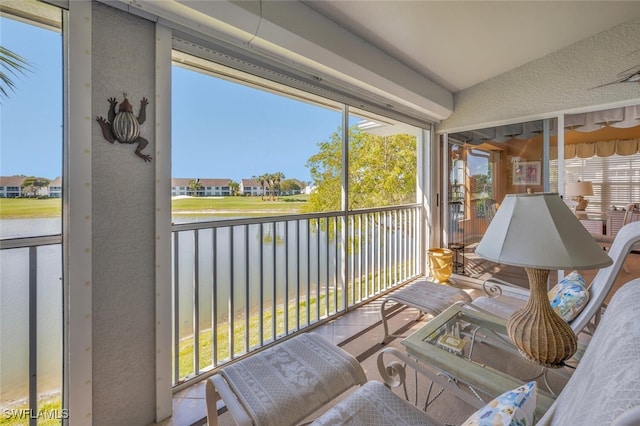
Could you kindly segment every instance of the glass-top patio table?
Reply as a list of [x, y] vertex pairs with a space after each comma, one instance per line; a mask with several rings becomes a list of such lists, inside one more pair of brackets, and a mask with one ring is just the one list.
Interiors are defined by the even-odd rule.
[[402, 341], [409, 355], [426, 364], [431, 366], [468, 385], [475, 391], [488, 395], [493, 398], [524, 383], [536, 379], [538, 383], [536, 418], [540, 418], [548, 409], [555, 399], [550, 389], [550, 383], [559, 392], [569, 378], [566, 372], [546, 368], [533, 363], [520, 356], [517, 348], [513, 345], [508, 336], [504, 319], [460, 305], [453, 305], [430, 321], [423, 327]]

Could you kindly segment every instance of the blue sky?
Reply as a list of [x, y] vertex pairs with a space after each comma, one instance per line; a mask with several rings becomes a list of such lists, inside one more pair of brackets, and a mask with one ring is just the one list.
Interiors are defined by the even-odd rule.
[[27, 59], [31, 65], [31, 72], [12, 77], [16, 86], [14, 91], [8, 91], [9, 97], [0, 99], [0, 175], [7, 176], [19, 174], [40, 176], [52, 179], [62, 174], [62, 134], [61, 51], [61, 35], [55, 32], [37, 29], [9, 19], [0, 18], [0, 44]]
[[[309, 173], [305, 165], [308, 158], [318, 151], [317, 143], [328, 139], [341, 126], [341, 113], [286, 98], [174, 66], [173, 71], [172, 114], [172, 140], [173, 158], [172, 173], [174, 177], [210, 177], [230, 178], [236, 181], [265, 173], [283, 172], [286, 177], [309, 181]], [[194, 176], [193, 170], [200, 174]]]
[[[265, 173], [282, 172], [288, 178], [309, 181], [309, 171], [305, 165], [309, 157], [318, 151], [317, 143], [328, 139], [341, 126], [340, 113], [215, 78], [178, 67], [173, 67], [172, 119], [172, 177], [230, 178], [236, 181]], [[20, 174], [54, 178], [62, 173], [62, 94], [61, 35], [4, 18], [0, 18], [0, 44], [27, 58], [32, 65], [32, 72], [15, 77], [16, 88], [0, 105], [1, 126], [0, 135], [0, 175], [5, 176]], [[140, 99], [129, 99], [137, 111]], [[120, 101], [122, 96], [115, 87], [113, 96]]]

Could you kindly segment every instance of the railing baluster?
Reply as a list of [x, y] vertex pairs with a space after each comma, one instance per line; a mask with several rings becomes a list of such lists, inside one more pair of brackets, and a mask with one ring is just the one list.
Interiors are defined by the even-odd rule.
[[395, 243], [396, 233], [396, 226], [397, 224], [395, 220], [396, 216], [396, 211], [392, 211], [388, 213], [389, 219], [388, 231], [389, 235], [388, 237], [389, 241], [389, 266], [388, 283], [387, 288], [392, 288], [396, 281], [396, 274], [395, 276], [396, 268], [396, 247]]
[[350, 287], [352, 304], [355, 304], [358, 300], [358, 295], [356, 291], [355, 283], [353, 279], [354, 275], [354, 250], [355, 246], [354, 235], [354, 223], [352, 215], [348, 215], [346, 221], [347, 229], [348, 231], [346, 235], [347, 252], [346, 250], [348, 264], [349, 266], [346, 272], [346, 281], [349, 289]]
[[410, 231], [408, 220], [408, 212], [403, 210], [402, 217], [403, 228], [402, 237], [403, 242], [402, 247], [403, 270], [402, 277], [403, 281], [408, 275], [408, 255], [407, 244], [409, 244], [409, 240], [408, 235]]
[[403, 256], [403, 245], [405, 228], [404, 225], [404, 218], [403, 211], [398, 211], [396, 215], [397, 217], [397, 230], [396, 241], [397, 263], [396, 268], [397, 272], [396, 277], [396, 284], [402, 281], [405, 275], [404, 270], [405, 264]]
[[174, 267], [173, 298], [174, 325], [173, 329], [174, 371], [174, 384], [180, 381], [180, 370], [179, 366], [180, 356], [180, 326], [179, 303], [180, 302], [179, 291], [180, 282], [179, 275], [179, 261], [180, 257], [179, 244], [179, 240], [180, 232], [175, 232], [173, 236], [174, 244], [174, 257], [173, 261]]
[[218, 365], [218, 359], [217, 355], [218, 349], [218, 335], [217, 331], [218, 327], [218, 316], [217, 293], [218, 286], [217, 273], [217, 238], [218, 228], [213, 228], [212, 233], [212, 305], [212, 364], [214, 367]]
[[320, 244], [320, 218], [315, 218], [316, 227], [316, 231], [315, 235], [316, 247], [317, 262], [316, 273], [316, 291], [317, 295], [316, 297], [317, 303], [316, 301], [318, 319], [322, 318], [321, 309], [321, 280], [320, 273], [321, 267]]
[[344, 299], [344, 290], [341, 285], [340, 278], [339, 280], [340, 272], [340, 252], [338, 248], [339, 239], [338, 236], [338, 227], [339, 229], [338, 221], [338, 217], [333, 217], [334, 226], [333, 231], [334, 239], [335, 261], [335, 282], [336, 294], [335, 311], [336, 313], [340, 311], [339, 301], [338, 296], [338, 292], [341, 291], [342, 297], [341, 299]]
[[311, 227], [311, 219], [305, 220], [307, 230], [306, 228], [307, 240], [307, 325], [311, 325], [311, 233], [310, 235]]
[[357, 242], [358, 252], [358, 277], [359, 277], [358, 281], [358, 285], [360, 290], [361, 298], [364, 299], [368, 297], [368, 293], [366, 291], [363, 287], [362, 272], [363, 272], [362, 257], [362, 215], [358, 213], [357, 218], [358, 227], [357, 225], [357, 234], [358, 238]]
[[234, 290], [235, 286], [234, 279], [234, 226], [229, 227], [229, 250], [228, 252], [230, 257], [229, 264], [230, 273], [229, 288], [229, 295], [228, 318], [229, 330], [228, 334], [229, 338], [229, 359], [235, 359], [234, 340], [235, 342], [234, 323], [235, 314], [234, 307], [235, 306], [234, 299]]
[[374, 223], [371, 219], [371, 212], [364, 215], [365, 221], [364, 227], [365, 225], [367, 240], [367, 249], [365, 260], [365, 270], [367, 274], [367, 290], [371, 296], [375, 294], [373, 286], [373, 282], [374, 277], [373, 275], [375, 272], [373, 268], [373, 257], [372, 259], [373, 251], [373, 243], [372, 239], [373, 235], [373, 232], [370, 228], [370, 223]]
[[413, 242], [410, 247], [411, 251], [410, 253], [410, 257], [412, 260], [412, 265], [411, 274], [417, 274], [417, 264], [418, 266], [417, 258], [418, 254], [417, 245], [420, 239], [419, 224], [418, 220], [419, 216], [419, 210], [414, 208], [411, 215], [412, 225], [412, 240]]
[[[272, 276], [272, 316], [271, 314], [272, 322], [272, 341], [276, 341], [276, 328], [277, 312], [276, 308], [277, 304], [277, 249], [277, 240], [278, 239], [274, 238], [274, 243], [272, 247], [272, 269], [273, 267]], [[273, 222], [274, 232], [274, 236], [277, 236], [276, 222]], [[260, 340], [263, 345], [263, 340], [262, 325], [261, 327], [261, 340]], [[261, 311], [261, 318], [263, 317], [262, 310]]]
[[[29, 406], [32, 410], [31, 413], [38, 413], [37, 383], [38, 385], [37, 368], [37, 247], [29, 247], [29, 305], [29, 374]], [[29, 420], [30, 426], [37, 426], [37, 416], [31, 415]]]
[[[329, 218], [325, 217], [323, 220], [324, 225], [325, 248], [325, 284], [327, 293], [326, 300], [327, 314], [329, 315], [333, 313], [331, 309], [331, 297], [330, 290], [331, 286], [330, 279], [330, 255], [329, 222]], [[335, 295], [335, 289], [334, 291], [334, 297]]]
[[[259, 308], [260, 312], [259, 327], [259, 346], [264, 345], [263, 324], [264, 301], [263, 297], [264, 279], [263, 273], [264, 269], [264, 225], [266, 224], [259, 224], [258, 233], [259, 242], [258, 245], [259, 254], [258, 258], [259, 276]], [[247, 265], [250, 263], [247, 261]]]
[[388, 288], [388, 253], [389, 249], [388, 232], [388, 227], [387, 223], [388, 213], [384, 212], [381, 213], [382, 219], [382, 228], [383, 234], [381, 239], [383, 242], [383, 255], [382, 259], [383, 263], [383, 276], [382, 289], [385, 290]]
[[[250, 332], [249, 314], [250, 310], [249, 278], [249, 263], [250, 265], [249, 256], [249, 225], [245, 224], [243, 227], [244, 231], [244, 264], [245, 268], [244, 281], [244, 288], [245, 298], [243, 306], [244, 314], [244, 350], [247, 354], [249, 352], [250, 342], [249, 340]], [[259, 314], [262, 315], [262, 308]], [[259, 294], [263, 294], [261, 290]]]
[[193, 358], [195, 373], [199, 375], [199, 331], [200, 333], [199, 320], [199, 230], [194, 230], [193, 258], [194, 260], [193, 301], [194, 305], [193, 314], [193, 323], [194, 343]]
[[[290, 222], [286, 220], [285, 225], [285, 285], [283, 301], [284, 307], [284, 318], [283, 322], [284, 326], [283, 334], [284, 336], [288, 335], [289, 327], [289, 226]], [[274, 341], [276, 336], [274, 333]], [[274, 319], [275, 322], [275, 316]]]
[[295, 329], [297, 332], [300, 328], [300, 273], [300, 243], [299, 220], [295, 220], [296, 248], [296, 254], [297, 260], [296, 265], [296, 305], [295, 309], [296, 315], [296, 325]]

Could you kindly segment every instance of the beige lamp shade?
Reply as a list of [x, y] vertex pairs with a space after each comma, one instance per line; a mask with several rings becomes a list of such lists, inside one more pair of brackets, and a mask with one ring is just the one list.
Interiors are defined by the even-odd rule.
[[590, 269], [604, 267], [612, 264], [612, 260], [599, 246], [562, 200], [557, 193], [538, 193], [534, 194], [511, 194], [506, 196], [475, 251], [480, 257], [504, 264], [525, 267], [529, 279], [530, 295], [526, 305], [508, 318], [507, 331], [512, 341], [524, 357], [538, 364], [554, 368], [562, 367], [577, 349], [577, 337], [569, 325], [551, 308], [547, 293], [547, 282], [549, 270], [566, 269]]
[[567, 183], [567, 187], [566, 191], [567, 195], [576, 196], [594, 196], [592, 182], [588, 181], [579, 181], [577, 182], [573, 182]]
[[555, 270], [564, 269], [588, 269], [604, 267], [610, 265], [612, 261], [596, 242], [563, 201], [557, 193], [536, 193], [534, 194], [511, 194], [507, 195], [496, 213], [475, 252], [479, 256], [492, 261], [509, 265]]

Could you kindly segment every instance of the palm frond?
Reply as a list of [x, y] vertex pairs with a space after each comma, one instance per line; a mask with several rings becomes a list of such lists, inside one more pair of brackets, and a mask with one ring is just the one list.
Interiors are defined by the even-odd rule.
[[31, 66], [25, 58], [14, 52], [4, 47], [0, 46], [0, 98], [8, 97], [8, 90], [15, 91], [15, 85], [11, 76], [16, 77], [20, 75], [26, 75], [26, 72], [31, 71]]

